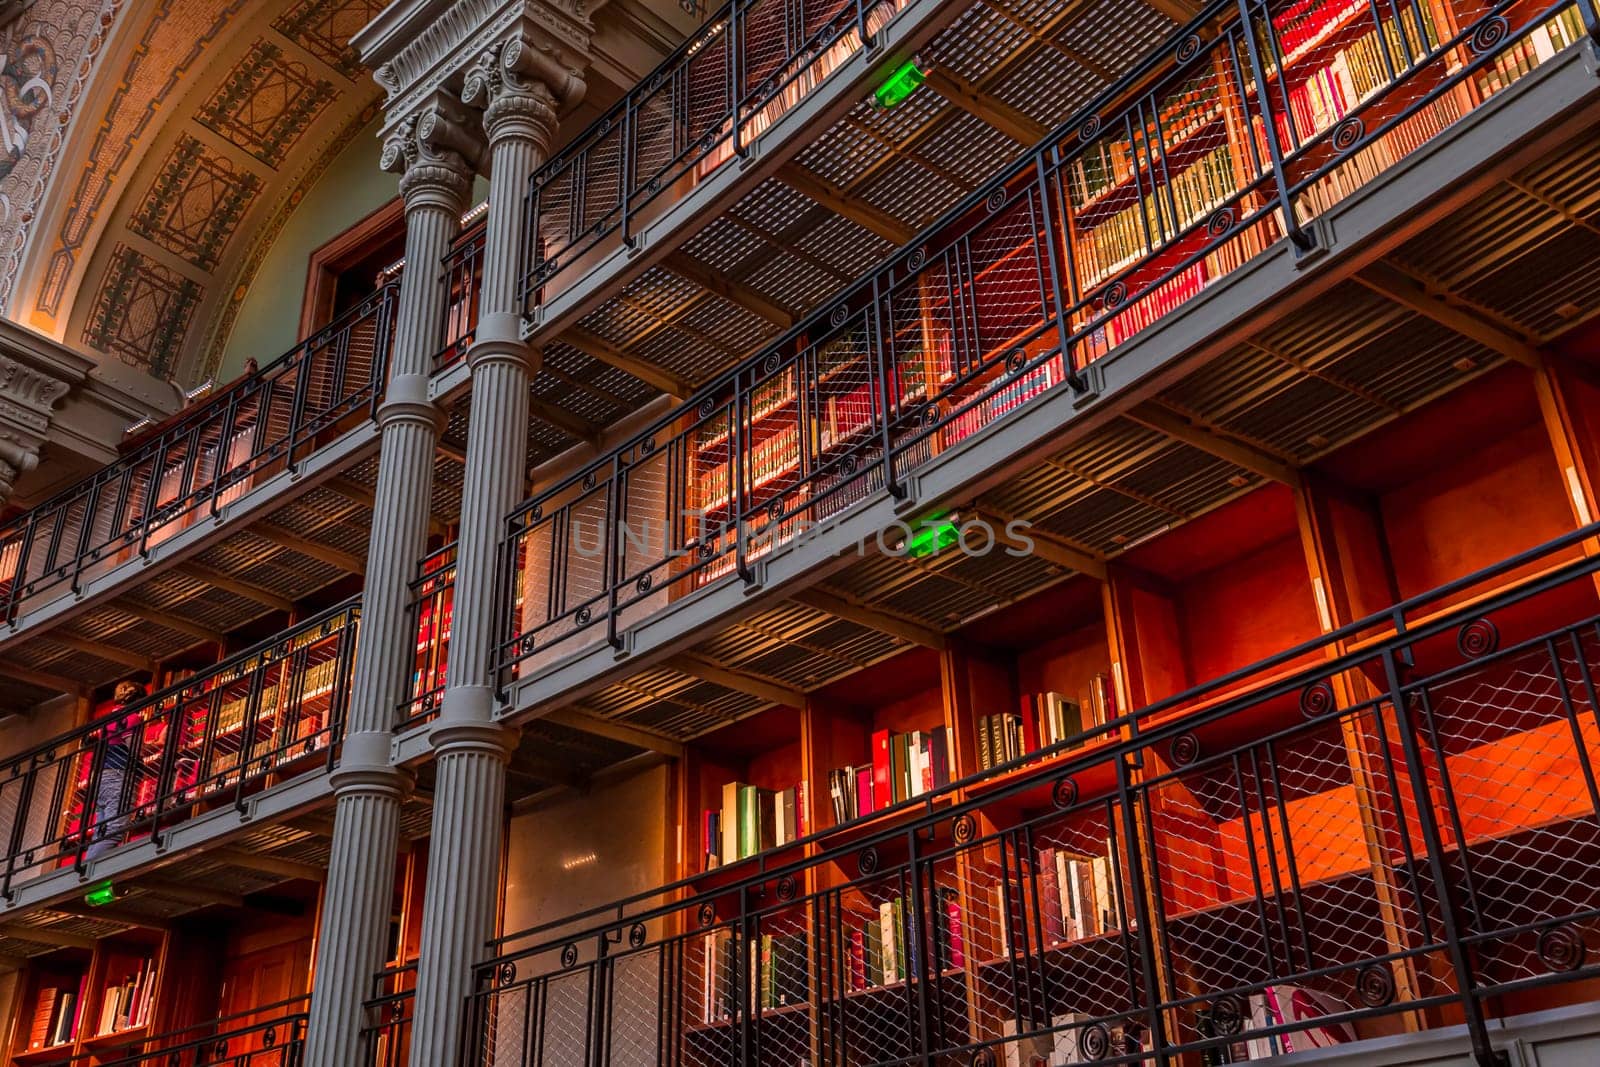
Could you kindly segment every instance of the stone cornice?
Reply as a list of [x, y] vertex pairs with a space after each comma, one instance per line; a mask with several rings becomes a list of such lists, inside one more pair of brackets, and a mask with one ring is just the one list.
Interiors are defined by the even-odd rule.
[[555, 68], [570, 74], [579, 87], [592, 28], [580, 0], [397, 0], [351, 40], [387, 94], [386, 107], [391, 127], [415, 111], [427, 95], [453, 84], [471, 63], [515, 33], [544, 55]]

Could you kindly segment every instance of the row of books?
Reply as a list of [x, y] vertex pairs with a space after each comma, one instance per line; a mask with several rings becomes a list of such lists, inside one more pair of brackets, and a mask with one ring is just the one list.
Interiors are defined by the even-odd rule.
[[807, 940], [804, 934], [763, 934], [746, 945], [729, 928], [722, 928], [701, 935], [701, 967], [702, 1023], [711, 1024], [731, 1021], [742, 1016], [742, 990], [739, 982], [741, 949], [748, 947], [745, 958], [750, 978], [749, 985], [753, 1005], [759, 1012], [806, 1003], [809, 999], [809, 965]]
[[[1130, 137], [1106, 137], [1092, 143], [1066, 166], [1064, 176], [1072, 203], [1080, 210], [1090, 207], [1133, 175], [1139, 155]], [[1194, 79], [1166, 97], [1161, 104], [1158, 120], [1150, 119], [1142, 133], [1145, 144], [1160, 143], [1170, 150], [1220, 118], [1221, 112], [1217, 89], [1209, 80]]]
[[951, 419], [944, 429], [943, 443], [947, 447], [977, 432], [1001, 417], [1063, 381], [1064, 375], [1060, 356], [1055, 356], [1012, 381], [980, 403], [968, 405]]
[[1101, 935], [1121, 928], [1119, 903], [1109, 857], [1111, 850], [1108, 842], [1106, 855], [1084, 855], [1052, 847], [1038, 850], [1036, 874], [1038, 900], [1041, 910], [1041, 926], [1048, 938], [1071, 942]]
[[[796, 429], [792, 426], [768, 436], [748, 448], [744, 460], [744, 474], [750, 489], [797, 467], [798, 459], [797, 447], [799, 440]], [[727, 504], [731, 494], [730, 477], [734, 462], [740, 462], [739, 457], [731, 457], [704, 466], [700, 473], [701, 508], [709, 511]]]
[[1084, 288], [1091, 288], [1132, 264], [1152, 248], [1157, 247], [1197, 223], [1239, 191], [1240, 183], [1230, 146], [1222, 143], [1201, 156], [1189, 165], [1167, 176], [1165, 183], [1081, 233], [1074, 245], [1074, 264]]
[[[794, 373], [790, 370], [770, 378], [755, 387], [746, 400], [747, 421], [754, 422], [770, 415], [794, 399]], [[699, 426], [696, 438], [696, 448], [701, 451], [724, 442], [728, 439], [731, 422], [731, 405], [725, 405]]]
[[809, 833], [807, 784], [802, 780], [795, 786], [780, 790], [769, 790], [739, 782], [728, 782], [722, 788], [722, 806], [716, 809], [706, 809], [702, 814], [705, 869], [710, 870], [798, 840]]
[[1023, 757], [1036, 750], [1071, 740], [1092, 726], [1104, 724], [1118, 713], [1108, 674], [1100, 673], [1089, 680], [1078, 701], [1053, 691], [1026, 695], [1021, 699], [1021, 713], [998, 713], [981, 716], [976, 720], [979, 769], [988, 769]]
[[103, 1035], [148, 1024], [156, 976], [156, 967], [154, 959], [145, 959], [135, 972], [128, 974], [124, 981], [114, 986], [109, 986], [103, 991], [101, 1010], [96, 1033]]
[[[915, 910], [906, 907], [905, 899], [899, 896], [878, 903], [876, 915], [856, 913], [849, 922], [846, 945], [849, 990], [855, 993], [907, 980], [907, 976], [923, 973], [923, 940], [917, 933]], [[966, 964], [965, 930], [959, 894], [953, 887], [934, 887], [930, 913], [933, 923], [933, 968], [938, 973], [964, 968]]]
[[1525, 36], [1509, 44], [1495, 58], [1493, 63], [1477, 76], [1477, 86], [1482, 96], [1487, 97], [1499, 92], [1536, 67], [1571, 45], [1584, 39], [1584, 31], [1575, 6], [1568, 6], [1543, 25], [1537, 27]]
[[893, 732], [886, 730], [875, 731], [871, 739], [871, 763], [834, 769], [829, 772], [829, 791], [836, 825], [883, 810], [895, 804], [948, 786], [952, 780], [950, 731], [948, 727], [939, 727], [929, 731]]
[[32, 1050], [55, 1047], [72, 1041], [76, 1035], [76, 1017], [79, 994], [78, 990], [53, 987], [43, 987], [39, 990], [30, 1027], [27, 1049]]
[[1360, 151], [1353, 154], [1303, 191], [1296, 202], [1296, 214], [1303, 222], [1323, 213], [1435, 137], [1461, 116], [1461, 104], [1455, 94], [1445, 94], [1395, 125]]

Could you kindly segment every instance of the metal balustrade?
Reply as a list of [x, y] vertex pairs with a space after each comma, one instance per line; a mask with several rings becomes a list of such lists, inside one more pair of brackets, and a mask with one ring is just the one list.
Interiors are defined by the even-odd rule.
[[[880, 267], [763, 351], [601, 457], [525, 502], [509, 516], [500, 611], [508, 611], [497, 654], [503, 684], [601, 639], [620, 645], [622, 632], [679, 596], [732, 576], [750, 577], [752, 561], [882, 492], [898, 495], [908, 472], [1049, 391], [1082, 387], [1082, 369], [1285, 237], [1307, 251], [1316, 244], [1310, 222], [1562, 49], [1600, 32], [1593, 3], [1456, 3], [1446, 16], [1421, 0], [1231, 0], [1210, 4], [1192, 24], [1061, 129]], [[540, 173], [536, 193], [547, 212], [556, 174], [581, 174], [595, 139], [638, 127], [614, 121]], [[726, 15], [668, 68], [681, 71], [729, 26]], [[585, 213], [575, 201], [569, 211], [604, 230], [626, 211]], [[538, 235], [530, 235], [536, 269], [548, 278], [554, 261]], [[1353, 97], [1329, 97], [1331, 78]], [[616, 188], [590, 173], [590, 190]]]
[[209, 1067], [226, 1064], [230, 1067], [298, 1067], [303, 1061], [305, 1035], [308, 1022], [308, 997], [297, 997], [150, 1036], [141, 1036], [120, 1044], [115, 1034], [93, 1039], [94, 1051], [43, 1059], [31, 1056], [26, 1062], [44, 1067]]
[[373, 995], [364, 1005], [365, 1018], [362, 1029], [362, 1043], [368, 1067], [404, 1067], [408, 1064], [417, 967], [414, 963], [388, 968], [375, 976]]
[[253, 483], [280, 470], [291, 470], [345, 427], [360, 412], [375, 413], [385, 383], [399, 284], [390, 283], [251, 376], [189, 410], [155, 438], [64, 491], [0, 527], [0, 601], [8, 623], [38, 601], [80, 591], [83, 582], [138, 556], [244, 495]]
[[332, 766], [343, 734], [359, 625], [360, 601], [354, 598], [176, 684], [0, 763], [0, 837], [5, 849], [0, 894], [10, 899], [17, 884], [67, 865], [82, 870], [87, 861], [126, 842], [155, 838], [193, 816], [230, 804], [243, 811], [250, 796], [273, 783], [314, 768]]
[[457, 236], [443, 262], [443, 271], [448, 295], [444, 344], [433, 358], [433, 372], [438, 372], [463, 360], [474, 339], [479, 312], [486, 237], [486, 221], [480, 220]]
[[452, 618], [457, 544], [451, 543], [429, 554], [419, 563], [417, 576], [409, 584], [409, 601], [416, 641], [409, 699], [399, 710], [397, 729], [404, 729], [429, 719], [437, 712], [447, 681], [448, 652]]
[[641, 228], [722, 167], [745, 156], [748, 145], [850, 57], [903, 7], [906, 0], [730, 0], [655, 70], [534, 174], [529, 185], [522, 294], [527, 312], [576, 279], [607, 249], [631, 242]]
[[1261, 1055], [1464, 1021], [1480, 1058], [1489, 1051], [1486, 1016], [1592, 996], [1600, 934], [1600, 794], [1594, 769], [1600, 754], [1600, 561], [1582, 550], [1594, 525], [1265, 660], [1101, 725], [1066, 742], [772, 852], [500, 939], [496, 955], [477, 969], [464, 1063], [513, 1067], [566, 1064], [1156, 1063], [1184, 1053]]

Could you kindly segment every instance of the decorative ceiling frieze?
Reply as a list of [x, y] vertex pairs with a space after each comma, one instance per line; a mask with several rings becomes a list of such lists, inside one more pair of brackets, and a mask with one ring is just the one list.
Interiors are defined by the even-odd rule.
[[263, 184], [260, 177], [194, 137], [184, 133], [161, 167], [157, 178], [129, 220], [129, 230], [180, 257], [200, 270], [211, 271], [218, 265], [224, 247], [236, 229], [246, 209]]
[[168, 378], [205, 290], [201, 284], [131, 247], [120, 245], [114, 250], [95, 304], [81, 337], [84, 343], [159, 378]]
[[359, 56], [348, 42], [357, 32], [379, 14], [385, 5], [383, 0], [302, 0], [273, 22], [273, 28], [352, 80], [363, 75]]
[[199, 109], [196, 120], [271, 167], [279, 168], [289, 151], [338, 92], [330, 81], [315, 77], [305, 64], [286, 57], [282, 48], [264, 39], [256, 41], [223, 81], [214, 95]]
[[[314, 182], [372, 118], [381, 91], [355, 58], [348, 38], [382, 8], [382, 0], [293, 0], [281, 5], [251, 5], [242, 0], [161, 0], [131, 10], [114, 48], [120, 79], [105, 71], [77, 126], [85, 131], [46, 202], [34, 246], [26, 250], [13, 292], [26, 324], [191, 388], [216, 373], [242, 303], [271, 243]], [[262, 364], [282, 353], [252, 353]]]

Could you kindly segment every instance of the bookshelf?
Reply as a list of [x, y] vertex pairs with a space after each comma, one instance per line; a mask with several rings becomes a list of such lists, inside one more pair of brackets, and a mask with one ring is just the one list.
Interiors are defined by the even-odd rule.
[[76, 1056], [89, 1065], [148, 1034], [167, 1019], [160, 1006], [167, 962], [167, 937], [162, 932], [134, 931], [98, 941], [92, 949], [65, 949], [31, 960], [19, 988], [21, 995], [14, 1021], [9, 1063], [19, 1065], [54, 1063]]
[[785, 848], [812, 829], [815, 804], [803, 764], [800, 714], [796, 709], [774, 708], [702, 737], [685, 754], [682, 770], [680, 817], [685, 842], [679, 876], [701, 878], [707, 886], [739, 878], [745, 870], [738, 863], [758, 853]]

